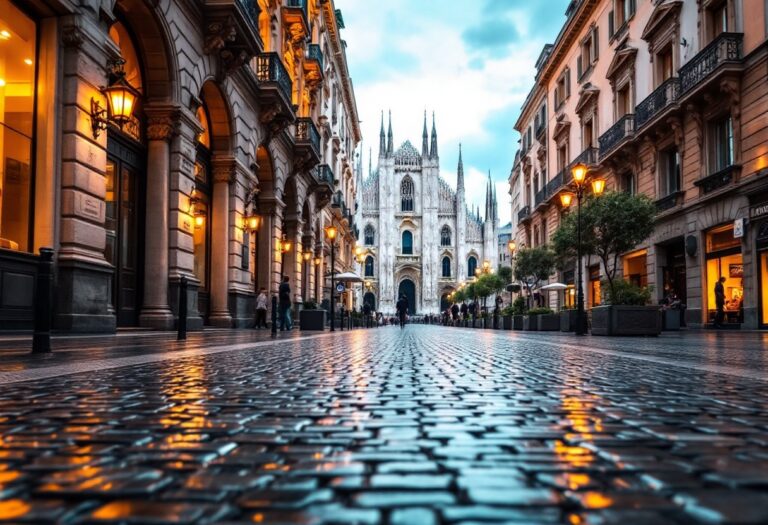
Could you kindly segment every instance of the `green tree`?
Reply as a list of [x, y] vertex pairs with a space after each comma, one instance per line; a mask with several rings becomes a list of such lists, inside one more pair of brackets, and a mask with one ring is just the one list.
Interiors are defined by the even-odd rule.
[[517, 259], [514, 271], [515, 278], [523, 283], [528, 292], [529, 307], [532, 294], [532, 290], [551, 275], [555, 268], [555, 253], [547, 246], [541, 246], [532, 248], [524, 248], [519, 251], [517, 255]]
[[615, 278], [618, 267], [619, 257], [645, 241], [653, 233], [656, 210], [654, 202], [645, 195], [633, 195], [621, 191], [607, 193], [599, 197], [590, 199], [586, 205], [591, 221], [588, 233], [590, 251], [601, 260], [611, 292], [611, 297], [617, 297]]
[[[553, 234], [550, 242], [555, 255], [557, 268], [563, 270], [575, 267], [578, 250], [578, 236], [577, 213], [574, 209], [563, 216], [560, 224]], [[590, 233], [595, 229], [594, 215], [588, 202], [581, 209], [582, 245], [582, 254], [587, 257], [587, 265], [589, 265], [589, 256], [595, 253], [594, 238]]]

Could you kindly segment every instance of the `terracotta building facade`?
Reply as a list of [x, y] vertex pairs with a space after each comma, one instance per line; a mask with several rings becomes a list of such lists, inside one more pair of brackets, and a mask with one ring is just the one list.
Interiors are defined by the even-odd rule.
[[262, 287], [275, 294], [281, 274], [289, 276], [296, 302], [327, 296], [328, 246], [322, 231], [331, 222], [339, 228], [341, 264], [352, 265], [354, 222], [336, 211], [355, 198], [354, 152], [361, 139], [354, 95], [341, 36], [343, 18], [331, 0], [35, 0], [31, 2], [0, 0], [0, 281], [0, 330], [30, 328], [39, 249], [54, 248], [54, 327], [71, 332], [112, 332], [121, 327], [174, 328], [177, 318], [180, 282], [188, 282], [189, 326], [239, 327], [253, 325], [255, 293]]
[[[721, 277], [725, 278], [727, 323], [746, 328], [768, 328], [768, 46], [768, 2], [761, 0], [585, 0], [571, 2], [566, 21], [555, 42], [545, 47], [538, 62], [536, 80], [516, 126], [522, 138], [510, 179], [518, 246], [544, 245], [558, 226], [562, 213], [558, 196], [570, 181], [570, 167], [584, 162], [592, 174], [606, 178], [608, 189], [647, 194], [657, 203], [656, 230], [647, 242], [620, 256], [618, 273], [640, 285], [652, 285], [657, 300], [674, 291], [687, 306], [686, 315], [689, 326], [704, 326], [712, 323], [715, 313], [714, 284]], [[589, 306], [600, 305], [600, 282], [604, 275], [596, 260], [583, 259], [585, 295]], [[574, 289], [574, 269], [551, 276]]]

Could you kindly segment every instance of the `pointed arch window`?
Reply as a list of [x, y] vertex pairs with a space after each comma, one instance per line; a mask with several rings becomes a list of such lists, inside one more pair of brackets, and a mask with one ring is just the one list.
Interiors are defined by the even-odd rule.
[[449, 257], [445, 256], [442, 260], [442, 277], [447, 278], [451, 277], [451, 261]]
[[403, 180], [401, 184], [401, 212], [410, 212], [414, 211], [414, 184], [411, 178], [406, 176]]
[[472, 256], [468, 257], [467, 272], [468, 277], [474, 277], [477, 267], [477, 261], [476, 257]]
[[370, 255], [366, 257], [364, 271], [365, 277], [374, 277], [374, 258]]
[[372, 225], [366, 225], [364, 232], [364, 242], [366, 246], [373, 246], [375, 243], [375, 231]]
[[448, 226], [444, 226], [441, 231], [441, 246], [451, 246], [451, 230]]
[[406, 230], [402, 234], [402, 255], [413, 255], [413, 236], [412, 232]]

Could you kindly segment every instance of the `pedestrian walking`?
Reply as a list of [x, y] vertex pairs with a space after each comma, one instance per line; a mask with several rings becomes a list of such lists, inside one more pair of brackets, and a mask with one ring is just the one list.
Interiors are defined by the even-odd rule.
[[289, 283], [289, 277], [284, 275], [283, 281], [280, 285], [278, 299], [279, 299], [280, 327], [280, 331], [290, 330], [292, 329], [291, 308], [291, 291]]
[[400, 326], [401, 329], [403, 329], [405, 325], [407, 313], [408, 313], [408, 300], [405, 295], [401, 295], [401, 296], [396, 305]]
[[460, 307], [456, 304], [454, 303], [451, 308], [452, 320], [454, 321], [458, 320], [458, 318], [460, 311]]
[[714, 321], [714, 327], [722, 329], [725, 315], [724, 309], [725, 305], [725, 294], [724, 285], [726, 278], [721, 276], [715, 285], [714, 289], [716, 308], [716, 313]]
[[363, 312], [364, 320], [366, 328], [371, 326], [371, 308], [370, 304], [366, 302], [362, 308]]
[[256, 329], [267, 328], [267, 322], [266, 324], [267, 315], [267, 311], [268, 299], [266, 289], [262, 287], [259, 292], [259, 294], [256, 299], [256, 318], [255, 327]]

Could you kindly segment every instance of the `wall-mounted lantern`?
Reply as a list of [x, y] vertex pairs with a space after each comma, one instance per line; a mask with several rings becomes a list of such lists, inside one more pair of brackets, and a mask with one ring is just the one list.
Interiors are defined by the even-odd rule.
[[93, 135], [97, 139], [102, 130], [106, 130], [109, 122], [113, 122], [119, 127], [132, 119], [136, 104], [141, 94], [125, 78], [124, 64], [125, 60], [120, 59], [113, 63], [110, 76], [114, 79], [109, 85], [101, 89], [107, 100], [107, 108], [103, 108], [98, 100], [91, 98], [91, 116]]

